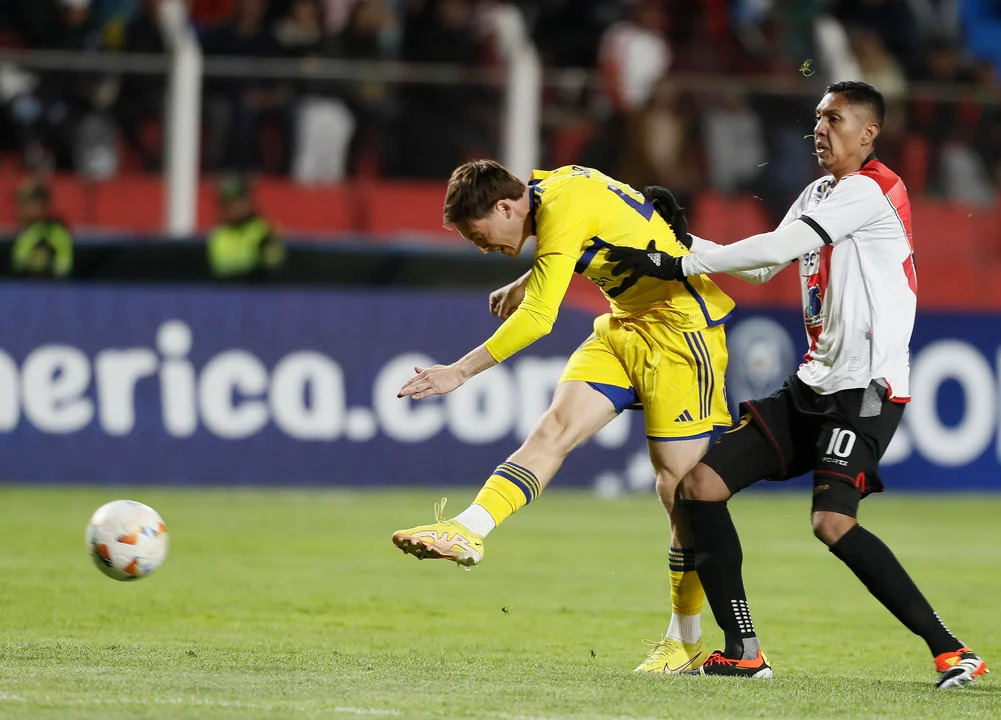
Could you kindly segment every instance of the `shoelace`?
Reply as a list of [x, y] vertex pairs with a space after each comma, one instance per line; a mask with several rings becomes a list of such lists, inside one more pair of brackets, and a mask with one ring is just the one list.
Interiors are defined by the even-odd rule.
[[642, 643], [652, 648], [648, 654], [648, 658], [657, 658], [664, 653], [672, 651], [675, 649], [671, 645], [678, 642], [666, 637], [658, 641], [643, 639]]
[[712, 665], [716, 664], [733, 665], [737, 663], [737, 661], [726, 658], [722, 653], [723, 652], [716, 651], [709, 656], [704, 663], [704, 665]]
[[434, 510], [435, 518], [437, 523], [444, 523], [444, 511], [447, 501], [447, 497], [443, 497], [440, 503], [435, 502], [434, 506]]

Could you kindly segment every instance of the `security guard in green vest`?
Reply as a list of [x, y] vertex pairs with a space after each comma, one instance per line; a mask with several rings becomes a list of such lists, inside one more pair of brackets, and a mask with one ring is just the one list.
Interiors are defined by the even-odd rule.
[[208, 260], [212, 274], [219, 279], [259, 279], [269, 275], [283, 264], [285, 257], [284, 244], [279, 234], [271, 224], [259, 215], [252, 200], [249, 181], [241, 175], [225, 178], [220, 184], [218, 194], [219, 208], [222, 224], [213, 231], [208, 242]]
[[73, 265], [73, 248], [71, 235], [63, 222], [52, 215], [50, 190], [40, 181], [28, 181], [20, 187], [17, 193], [17, 205], [21, 228], [12, 246], [11, 257], [11, 268], [15, 274], [34, 277], [64, 278], [71, 273]]

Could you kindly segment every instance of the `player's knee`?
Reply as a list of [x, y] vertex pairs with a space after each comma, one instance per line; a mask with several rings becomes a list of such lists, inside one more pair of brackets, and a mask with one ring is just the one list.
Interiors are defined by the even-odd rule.
[[656, 490], [663, 504], [669, 511], [673, 508], [680, 484], [682, 479], [673, 473], [665, 469], [661, 468], [656, 471]]
[[713, 469], [703, 463], [698, 463], [681, 479], [679, 495], [683, 499], [710, 502], [718, 502], [728, 500], [731, 494], [723, 481]]
[[576, 445], [572, 419], [564, 409], [554, 407], [547, 410], [541, 418], [531, 434], [531, 440], [543, 444], [550, 449], [565, 455]]
[[811, 516], [813, 532], [817, 538], [829, 546], [833, 545], [858, 522], [854, 518], [835, 512], [823, 511], [814, 511]]

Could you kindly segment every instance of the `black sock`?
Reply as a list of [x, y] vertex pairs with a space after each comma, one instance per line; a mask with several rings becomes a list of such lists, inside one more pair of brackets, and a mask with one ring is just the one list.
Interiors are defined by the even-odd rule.
[[889, 548], [877, 537], [857, 524], [828, 549], [845, 563], [875, 597], [903, 624], [926, 642], [934, 656], [956, 650], [963, 646], [945, 626]]
[[741, 659], [744, 654], [744, 639], [753, 639], [752, 644], [757, 646], [753, 622], [747, 608], [746, 598], [741, 575], [742, 555], [740, 541], [725, 502], [708, 502], [692, 500], [682, 500], [682, 506], [685, 513], [693, 541], [697, 571], [715, 619], [725, 635], [724, 656], [734, 659]]

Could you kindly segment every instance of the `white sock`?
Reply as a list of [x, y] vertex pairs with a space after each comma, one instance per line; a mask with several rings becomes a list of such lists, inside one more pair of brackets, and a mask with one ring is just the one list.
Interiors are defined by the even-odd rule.
[[679, 640], [684, 643], [693, 644], [702, 636], [700, 615], [681, 615], [674, 613], [671, 618], [670, 624], [667, 632], [667, 636], [674, 639]]
[[494, 519], [486, 509], [477, 504], [471, 504], [468, 508], [455, 517], [454, 519], [476, 534], [486, 537], [496, 526]]

